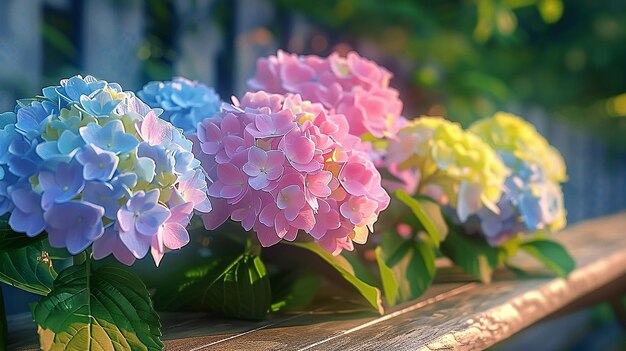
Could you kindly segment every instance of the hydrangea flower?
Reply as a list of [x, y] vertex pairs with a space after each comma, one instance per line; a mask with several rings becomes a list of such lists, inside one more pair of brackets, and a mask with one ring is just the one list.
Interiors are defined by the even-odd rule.
[[399, 97], [398, 91], [388, 86], [392, 75], [389, 71], [373, 62], [360, 56], [354, 52], [348, 53], [346, 57], [342, 57], [336, 52], [325, 58], [312, 55], [308, 56], [299, 56], [282, 51], [278, 51], [277, 55], [258, 59], [257, 70], [253, 78], [248, 81], [249, 88], [279, 94], [292, 93], [301, 95], [303, 99], [321, 103], [329, 112], [345, 115], [349, 124], [349, 133], [361, 137], [369, 133], [378, 138], [395, 135], [403, 123], [403, 118], [400, 117], [403, 105]]
[[78, 254], [93, 244], [93, 255], [97, 260], [111, 254], [128, 265], [151, 251], [157, 266], [167, 249], [178, 249], [189, 241], [186, 229], [193, 211], [207, 212], [212, 209], [206, 193], [207, 183], [199, 161], [193, 157], [191, 142], [184, 137], [181, 131], [157, 116], [154, 111], [129, 92], [123, 92], [119, 85], [87, 77], [77, 76], [61, 81], [60, 85], [43, 89], [43, 97], [19, 101], [17, 112], [0, 114], [0, 215], [10, 212], [9, 225], [16, 231], [32, 237], [46, 231], [52, 247], [65, 248], [72, 254]]
[[505, 181], [504, 193], [497, 205], [499, 212], [486, 208], [481, 209], [469, 225], [469, 229], [482, 233], [492, 245], [497, 245], [519, 234], [530, 233], [540, 230], [555, 231], [566, 225], [566, 214], [563, 204], [563, 196], [559, 184], [567, 179], [564, 160], [557, 150], [551, 146], [536, 130], [532, 125], [521, 118], [507, 113], [500, 112], [491, 117], [474, 123], [469, 129], [478, 135], [495, 149], [511, 173]]
[[170, 122], [176, 127], [183, 129], [185, 134], [196, 133], [197, 124], [203, 120], [216, 114], [220, 109], [221, 101], [219, 97], [213, 89], [199, 82], [186, 79], [182, 77], [176, 77], [171, 81], [167, 81], [163, 82], [157, 81], [150, 82], [144, 86], [142, 90], [138, 92], [138, 96], [147, 104], [153, 108], [159, 108], [164, 110], [160, 117]]
[[388, 151], [385, 162], [390, 172], [407, 181], [412, 187], [409, 192], [418, 193], [430, 196], [442, 205], [453, 208], [459, 219], [463, 222], [484, 207], [490, 208], [497, 212], [496, 204], [500, 198], [507, 171], [504, 165], [494, 150], [477, 136], [463, 130], [459, 124], [437, 117], [422, 117], [412, 121], [398, 133], [396, 138], [389, 140]]
[[348, 125], [345, 116], [329, 112], [320, 104], [302, 100], [299, 95], [277, 95], [260, 91], [245, 95], [240, 103], [223, 106], [221, 113], [200, 123], [197, 135], [202, 153], [210, 156], [203, 163], [214, 182], [208, 189], [215, 210], [203, 216], [206, 229], [214, 229], [229, 218], [240, 222], [246, 230], [253, 229], [262, 245], [267, 247], [284, 240], [294, 241], [299, 231], [307, 233], [327, 251], [337, 254], [344, 249], [353, 250], [353, 242], [364, 243], [380, 212], [386, 208], [390, 199], [381, 186], [381, 176], [365, 153], [358, 146], [361, 140], [347, 132]]

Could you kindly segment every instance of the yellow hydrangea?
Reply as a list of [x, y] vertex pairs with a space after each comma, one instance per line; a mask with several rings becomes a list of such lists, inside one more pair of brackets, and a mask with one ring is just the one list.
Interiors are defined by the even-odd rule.
[[479, 136], [487, 143], [497, 150], [506, 151], [514, 155], [517, 159], [540, 166], [544, 171], [547, 178], [556, 182], [563, 182], [567, 180], [566, 168], [564, 160], [558, 151], [548, 143], [546, 139], [539, 133], [534, 126], [520, 117], [504, 112], [498, 112], [493, 117], [480, 120], [472, 125], [469, 130]]
[[496, 203], [501, 197], [504, 181], [507, 175], [507, 169], [493, 149], [476, 135], [463, 130], [459, 124], [437, 117], [422, 117], [408, 123], [398, 134], [396, 138], [389, 140], [387, 163], [395, 164], [400, 171], [413, 169], [418, 171], [420, 178], [417, 192], [430, 195], [441, 203], [456, 208], [459, 218], [463, 221], [470, 215], [475, 213], [483, 206], [497, 210]]

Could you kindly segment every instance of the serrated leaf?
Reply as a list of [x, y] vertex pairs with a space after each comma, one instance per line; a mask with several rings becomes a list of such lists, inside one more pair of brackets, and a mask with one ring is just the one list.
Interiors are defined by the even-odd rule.
[[41, 295], [47, 295], [52, 289], [54, 279], [58, 276], [52, 265], [52, 260], [47, 253], [47, 248], [44, 242], [38, 242], [22, 248], [9, 251], [0, 252], [0, 281], [26, 291]]
[[470, 274], [482, 282], [487, 283], [491, 282], [493, 271], [503, 261], [503, 257], [506, 256], [506, 250], [496, 248], [489, 246], [483, 238], [469, 235], [465, 233], [454, 230], [450, 230], [446, 239], [441, 246], [442, 253], [450, 258], [455, 264], [463, 269], [466, 273]]
[[204, 310], [220, 312], [228, 317], [257, 320], [265, 318], [271, 304], [271, 295], [269, 279], [265, 266], [260, 257], [247, 253], [232, 257], [216, 257], [201, 266], [184, 269], [177, 281], [174, 281], [156, 290], [155, 301], [159, 309], [168, 310]]
[[568, 274], [575, 269], [576, 263], [563, 246], [556, 242], [550, 240], [540, 239], [527, 242], [520, 245], [520, 248], [528, 253], [544, 264], [547, 268], [558, 276], [563, 277], [567, 277]]
[[377, 261], [383, 282], [383, 287], [387, 304], [393, 306], [394, 304], [403, 302], [417, 298], [426, 291], [433, 281], [435, 273], [435, 259], [436, 257], [434, 249], [428, 242], [411, 240], [405, 240], [395, 233], [387, 232], [383, 236], [382, 244], [376, 250]]
[[17, 249], [42, 241], [46, 236], [42, 234], [34, 237], [29, 237], [24, 234], [14, 232], [10, 227], [6, 216], [0, 218], [0, 252]]
[[340, 255], [334, 256], [323, 249], [317, 244], [313, 242], [294, 242], [288, 244], [305, 249], [315, 254], [328, 263], [349, 283], [362, 295], [369, 304], [381, 314], [385, 313], [382, 305], [381, 294], [381, 290], [367, 283], [361, 278], [357, 276], [358, 273], [346, 258]]
[[402, 189], [398, 189], [395, 194], [398, 200], [399, 200], [409, 207], [420, 222], [430, 237], [434, 244], [438, 247], [445, 238], [448, 232], [448, 228], [442, 215], [440, 207], [436, 203], [429, 199], [421, 196], [417, 197], [412, 197]]
[[41, 347], [46, 350], [161, 350], [163, 345], [159, 338], [161, 334], [159, 317], [153, 309], [149, 294], [143, 282], [135, 275], [121, 268], [105, 266], [92, 272], [88, 261], [84, 264], [70, 267], [62, 271], [54, 282], [54, 286], [51, 292], [32, 307], [33, 318], [37, 324]]

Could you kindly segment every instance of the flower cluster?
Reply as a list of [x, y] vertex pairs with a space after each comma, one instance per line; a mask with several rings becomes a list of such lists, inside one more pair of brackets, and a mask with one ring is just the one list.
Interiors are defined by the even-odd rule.
[[501, 112], [491, 117], [477, 122], [469, 128], [495, 149], [505, 164], [511, 171], [505, 182], [504, 193], [498, 204], [499, 213], [487, 208], [481, 209], [474, 220], [468, 224], [479, 228], [491, 245], [497, 245], [519, 234], [530, 233], [540, 230], [557, 230], [565, 226], [566, 220], [560, 183], [566, 180], [566, 172], [564, 160], [556, 149], [550, 146], [531, 124], [516, 116]]
[[119, 261], [129, 264], [151, 252], [158, 265], [166, 249], [178, 249], [190, 241], [186, 229], [193, 211], [209, 212], [211, 208], [206, 192], [207, 187], [205, 177], [191, 151], [192, 145], [177, 128], [157, 117], [154, 111], [129, 92], [124, 92], [119, 85], [88, 77], [77, 76], [61, 81], [60, 85], [44, 88], [42, 97], [20, 101], [15, 113], [5, 113], [0, 116], [0, 166], [2, 177], [0, 184], [1, 213], [11, 212], [9, 223], [13, 230], [35, 236], [46, 231], [52, 247], [65, 248], [72, 254], [80, 253], [92, 244], [94, 257], [99, 259], [113, 253]]
[[381, 186], [381, 177], [367, 155], [358, 149], [359, 139], [348, 133], [348, 123], [345, 116], [329, 112], [320, 104], [302, 100], [299, 95], [279, 95], [259, 92], [245, 94], [240, 104], [223, 106], [223, 111], [214, 118], [206, 119], [199, 125], [197, 135], [203, 152], [213, 157], [214, 166], [206, 168], [214, 182], [208, 189], [215, 210], [203, 216], [206, 228], [211, 230], [222, 224], [228, 217], [241, 223], [245, 230], [254, 229], [262, 245], [267, 247], [283, 240], [295, 240], [299, 229], [307, 233], [328, 251], [337, 254], [344, 249], [352, 250], [353, 242], [364, 243], [380, 212], [387, 207], [390, 199]]
[[197, 128], [197, 124], [206, 118], [215, 115], [220, 109], [221, 101], [219, 97], [213, 89], [197, 81], [192, 81], [182, 77], [176, 77], [171, 81], [160, 82], [156, 81], [150, 82], [143, 87], [143, 89], [136, 94], [147, 104], [153, 108], [159, 108], [165, 111], [159, 116], [165, 120], [171, 122], [175, 127], [183, 129], [185, 135], [195, 133]]
[[299, 56], [278, 50], [277, 55], [259, 59], [255, 76], [247, 83], [251, 88], [281, 94], [289, 93], [300, 94], [303, 99], [321, 103], [329, 112], [345, 115], [349, 123], [349, 130], [351, 134], [361, 137], [368, 133], [378, 138], [395, 135], [404, 120], [400, 116], [403, 106], [397, 90], [388, 86], [392, 74], [372, 61], [366, 59], [353, 52], [348, 53], [347, 58], [334, 53], [326, 58], [315, 56]]
[[502, 185], [506, 176], [506, 168], [493, 149], [474, 134], [464, 131], [458, 124], [436, 117], [422, 117], [412, 121], [397, 134], [396, 138], [390, 139], [385, 163], [391, 172], [412, 185], [410, 191], [430, 196], [441, 204], [455, 209], [456, 215], [463, 222], [471, 215], [476, 213], [484, 206], [497, 210], [496, 204], [502, 194]]

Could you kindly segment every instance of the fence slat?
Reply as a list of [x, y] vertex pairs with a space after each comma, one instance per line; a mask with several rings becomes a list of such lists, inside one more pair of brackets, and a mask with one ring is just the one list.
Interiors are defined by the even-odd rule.
[[137, 50], [143, 38], [144, 24], [145, 18], [143, 9], [144, 3], [138, 0], [114, 1], [88, 0], [84, 2], [82, 42], [83, 51], [83, 73], [95, 75], [99, 78], [120, 83], [126, 90], [135, 90], [141, 87], [141, 64], [137, 56]]
[[22, 0], [1, 0], [0, 5], [0, 68], [0, 105], [1, 111], [12, 110], [15, 105], [15, 98], [34, 95], [38, 93], [41, 74], [42, 41], [40, 31], [42, 15], [41, 10], [41, 2], [37, 0], [26, 1]]
[[270, 1], [264, 0], [238, 0], [236, 7], [236, 19], [235, 46], [237, 55], [236, 59], [234, 88], [237, 96], [241, 96], [246, 90], [246, 80], [252, 76], [255, 70], [257, 57], [264, 56], [275, 53], [277, 46], [276, 42], [269, 29], [275, 18], [274, 13], [274, 9]]
[[199, 0], [197, 1], [185, 0], [175, 2], [176, 15], [179, 17], [179, 32], [177, 40], [178, 48], [178, 56], [175, 63], [175, 69], [176, 74], [192, 79], [201, 81], [210, 86], [215, 86], [217, 82], [215, 76], [217, 51], [222, 44], [222, 37], [217, 26], [212, 20], [211, 7], [215, 4], [215, 0]]

